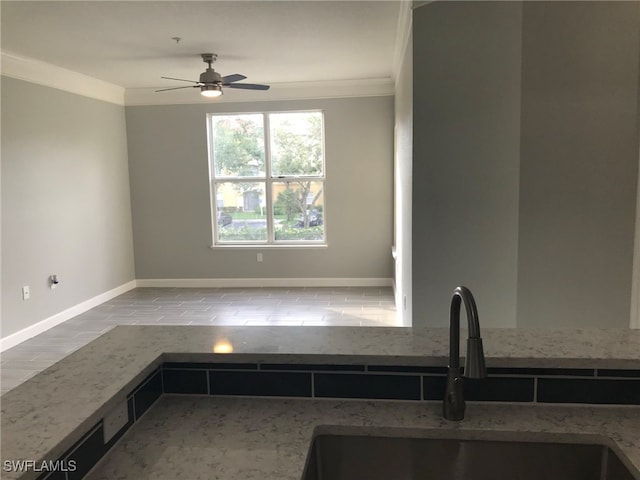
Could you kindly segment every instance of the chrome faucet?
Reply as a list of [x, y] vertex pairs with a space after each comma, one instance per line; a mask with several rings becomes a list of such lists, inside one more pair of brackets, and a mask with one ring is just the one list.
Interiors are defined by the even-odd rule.
[[460, 315], [461, 303], [464, 303], [468, 324], [467, 355], [466, 353], [464, 375], [469, 378], [478, 379], [487, 377], [486, 368], [477, 310], [474, 298], [469, 289], [463, 286], [458, 286], [453, 293], [450, 309], [450, 348], [449, 363], [447, 373], [447, 383], [443, 405], [443, 418], [458, 421], [464, 419], [465, 405], [463, 390], [463, 380], [460, 370], [459, 346], [460, 340]]

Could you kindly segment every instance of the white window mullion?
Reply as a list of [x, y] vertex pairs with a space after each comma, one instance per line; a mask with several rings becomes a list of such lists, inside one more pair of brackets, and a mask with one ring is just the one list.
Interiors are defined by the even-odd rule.
[[213, 180], [217, 183], [262, 183], [265, 181], [265, 177], [220, 177]]

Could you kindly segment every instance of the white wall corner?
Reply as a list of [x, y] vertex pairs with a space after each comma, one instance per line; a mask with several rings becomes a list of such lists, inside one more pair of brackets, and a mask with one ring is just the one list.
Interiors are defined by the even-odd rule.
[[35, 324], [0, 339], [0, 352], [8, 349], [37, 335], [93, 308], [126, 292], [137, 287], [137, 281], [133, 280], [87, 300], [62, 311]]
[[631, 301], [630, 324], [630, 328], [635, 329], [640, 329], [640, 148], [639, 151], [639, 156], [638, 181], [636, 195], [636, 212], [635, 231], [634, 242], [633, 265], [632, 282]]
[[393, 283], [393, 278], [204, 278], [188, 279], [183, 278], [179, 279], [137, 279], [137, 287], [166, 287], [189, 288], [245, 288], [268, 287], [379, 287], [391, 287]]
[[412, 14], [413, 2], [409, 0], [401, 0], [396, 30], [393, 64], [393, 75], [394, 85], [397, 85], [398, 77], [402, 69], [402, 65], [409, 39], [412, 27]]
[[53, 88], [119, 105], [124, 105], [125, 88], [89, 76], [38, 60], [18, 55], [4, 51], [0, 51], [0, 71], [2, 75], [13, 78]]

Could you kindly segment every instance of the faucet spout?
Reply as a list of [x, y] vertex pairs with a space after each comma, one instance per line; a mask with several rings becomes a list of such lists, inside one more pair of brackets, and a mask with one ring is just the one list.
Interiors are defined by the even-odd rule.
[[461, 304], [464, 303], [468, 325], [467, 354], [466, 353], [464, 374], [469, 378], [485, 378], [487, 375], [477, 309], [474, 298], [469, 289], [463, 286], [458, 286], [453, 293], [450, 309], [450, 346], [449, 363], [447, 373], [447, 384], [443, 404], [443, 415], [445, 419], [458, 421], [463, 419], [466, 405], [464, 399], [463, 380], [460, 368], [459, 348], [460, 340], [460, 316]]

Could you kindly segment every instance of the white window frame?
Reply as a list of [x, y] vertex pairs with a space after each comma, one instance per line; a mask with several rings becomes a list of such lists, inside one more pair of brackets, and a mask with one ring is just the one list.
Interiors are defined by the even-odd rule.
[[[219, 248], [276, 247], [280, 248], [327, 247], [327, 234], [326, 215], [327, 203], [326, 190], [327, 182], [325, 136], [324, 110], [308, 109], [306, 110], [263, 111], [253, 112], [220, 112], [207, 114], [207, 139], [208, 143], [210, 206], [212, 225], [212, 236], [211, 249]], [[317, 113], [321, 113], [322, 127], [322, 176], [272, 176], [270, 118], [270, 114], [293, 113]], [[263, 115], [265, 167], [265, 176], [239, 177], [225, 177], [215, 178], [215, 157], [213, 137], [213, 118], [220, 116], [233, 116], [236, 115]], [[276, 240], [273, 223], [273, 183], [282, 183], [288, 180], [295, 181], [302, 178], [306, 181], [323, 182], [323, 230], [324, 234], [322, 240]], [[267, 232], [267, 241], [256, 240], [252, 241], [219, 241], [218, 236], [218, 228], [217, 215], [218, 211], [216, 187], [216, 183], [250, 183], [252, 182], [265, 184], [265, 201]]]

